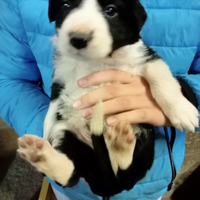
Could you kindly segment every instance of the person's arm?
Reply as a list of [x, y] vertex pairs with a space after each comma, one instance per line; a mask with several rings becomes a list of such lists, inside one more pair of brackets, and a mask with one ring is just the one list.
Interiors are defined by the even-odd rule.
[[[8, 125], [12, 126], [15, 130], [20, 136], [26, 133], [35, 134], [42, 137], [43, 133], [43, 126], [44, 118], [46, 114], [48, 108], [49, 102], [49, 98], [43, 93], [38, 84], [41, 78], [36, 62], [27, 42], [26, 34], [23, 31], [23, 24], [20, 18], [20, 14], [17, 8], [12, 2], [9, 6], [5, 1], [0, 1], [0, 7], [4, 7], [3, 8], [0, 13], [0, 83], [0, 113], [1, 117]], [[10, 8], [12, 11], [12, 21], [11, 18], [11, 13], [7, 12]]]
[[[37, 135], [41, 137], [43, 136], [43, 124], [45, 116], [46, 115], [49, 103], [49, 98], [44, 95], [41, 91], [37, 84], [28, 80], [24, 79], [16, 79], [12, 77], [4, 75], [1, 69], [0, 80], [0, 108], [1, 118], [9, 125], [13, 127], [19, 136], [21, 136], [26, 133], [33, 134]], [[3, 60], [1, 55], [0, 58], [0, 66]]]

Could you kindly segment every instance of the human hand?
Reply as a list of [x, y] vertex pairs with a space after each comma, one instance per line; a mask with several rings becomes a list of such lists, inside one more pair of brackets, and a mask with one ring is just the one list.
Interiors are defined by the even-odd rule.
[[100, 97], [103, 102], [104, 111], [104, 115], [110, 115], [106, 120], [108, 126], [114, 126], [120, 121], [125, 121], [131, 124], [146, 123], [156, 126], [167, 126], [171, 125], [169, 121], [160, 108], [154, 99], [151, 94], [150, 88], [148, 84], [145, 79], [139, 76], [135, 76], [123, 71], [117, 70], [106, 70], [92, 74], [78, 80], [79, 87], [84, 88], [99, 85], [103, 83], [116, 83], [111, 85], [106, 85], [84, 95], [78, 100], [74, 101], [73, 107], [78, 110], [83, 109], [83, 117], [86, 119], [90, 119], [94, 110], [94, 105], [98, 102]]

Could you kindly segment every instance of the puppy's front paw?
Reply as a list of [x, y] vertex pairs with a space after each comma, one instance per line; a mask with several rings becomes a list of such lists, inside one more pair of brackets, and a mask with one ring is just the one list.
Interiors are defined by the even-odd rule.
[[105, 136], [104, 135], [106, 145], [108, 150], [111, 163], [114, 173], [117, 174], [118, 168], [122, 169], [124, 170], [128, 168], [132, 162], [136, 141], [136, 137], [130, 124], [126, 123], [119, 123], [114, 127], [109, 127]]
[[166, 115], [169, 119], [174, 127], [179, 129], [193, 132], [195, 131], [195, 127], [199, 127], [199, 115], [198, 111], [185, 97], [181, 97], [179, 101], [172, 107], [166, 109], [165, 113]]

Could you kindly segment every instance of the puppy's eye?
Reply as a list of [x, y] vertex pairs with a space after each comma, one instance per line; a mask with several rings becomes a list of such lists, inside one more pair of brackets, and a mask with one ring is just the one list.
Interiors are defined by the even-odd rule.
[[117, 14], [117, 9], [114, 5], [110, 5], [108, 6], [107, 6], [104, 12], [106, 16], [111, 17], [115, 17]]
[[68, 0], [63, 0], [63, 5], [65, 8], [69, 8], [70, 6], [70, 4]]

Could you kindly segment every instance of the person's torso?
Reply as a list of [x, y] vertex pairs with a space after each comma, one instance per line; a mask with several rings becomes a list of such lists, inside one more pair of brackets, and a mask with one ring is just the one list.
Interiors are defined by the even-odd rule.
[[[199, 40], [198, 27], [198, 23], [200, 19], [199, 11], [200, 7], [200, 0], [179, 0], [175, 1], [171, 0], [150, 0], [141, 0], [148, 14], [148, 19], [143, 28], [142, 33], [142, 38], [144, 42], [158, 52], [168, 64], [174, 75], [183, 74], [187, 73], [194, 58]], [[54, 23], [49, 24], [48, 15], [48, 0], [19, 0], [19, 5], [15, 1], [16, 7], [19, 6], [21, 23], [19, 26], [25, 30], [23, 31], [19, 30], [18, 35], [22, 37], [30, 48], [33, 54], [35, 65], [37, 65], [40, 72], [42, 82], [42, 86], [45, 93], [50, 97], [53, 69], [52, 65], [54, 49], [50, 38], [55, 34]], [[143, 179], [129, 192], [125, 191], [110, 199], [121, 200], [131, 200], [136, 199], [140, 200], [155, 199], [162, 195], [166, 190], [166, 188], [171, 180], [171, 168], [168, 151], [164, 135], [163, 128], [159, 128], [156, 135], [155, 154], [155, 159], [152, 167], [144, 179]], [[80, 200], [101, 199], [92, 194], [88, 186], [85, 183], [81, 182], [73, 188], [59, 189], [66, 193], [73, 199]], [[173, 154], [177, 170], [180, 170], [184, 155], [184, 150], [185, 134], [177, 131], [177, 138], [174, 145]], [[19, 35], [26, 33], [26, 37]], [[13, 8], [14, 13], [16, 8]], [[66, 76], [66, 81], [69, 79]]]

